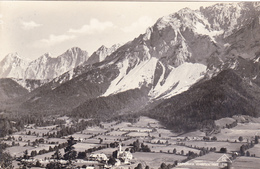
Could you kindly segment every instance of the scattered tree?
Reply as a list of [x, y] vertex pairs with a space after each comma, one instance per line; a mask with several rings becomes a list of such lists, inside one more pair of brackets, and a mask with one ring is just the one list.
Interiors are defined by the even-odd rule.
[[142, 169], [142, 164], [140, 162], [137, 166], [137, 167], [134, 168], [136, 169]]
[[258, 141], [259, 137], [257, 136], [255, 136], [255, 144], [258, 144], [259, 143], [259, 139]]
[[210, 139], [213, 141], [217, 141], [217, 137], [215, 136], [214, 136]]
[[220, 153], [227, 153], [227, 149], [222, 147], [220, 150]]
[[116, 164], [116, 159], [114, 157], [110, 157], [108, 161], [108, 164], [112, 165], [112, 166]]
[[243, 141], [243, 137], [241, 136], [237, 139], [241, 142]]
[[163, 162], [160, 166], [160, 169], [167, 169], [167, 165], [164, 163]]

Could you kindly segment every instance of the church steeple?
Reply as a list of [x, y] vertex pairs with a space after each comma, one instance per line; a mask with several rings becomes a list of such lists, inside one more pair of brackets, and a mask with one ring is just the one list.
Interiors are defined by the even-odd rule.
[[118, 150], [119, 154], [120, 153], [122, 152], [122, 148], [121, 143], [119, 143]]

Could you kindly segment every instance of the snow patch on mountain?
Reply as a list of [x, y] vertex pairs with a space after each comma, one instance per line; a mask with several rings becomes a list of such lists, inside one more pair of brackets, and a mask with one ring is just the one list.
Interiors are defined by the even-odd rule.
[[207, 68], [205, 65], [197, 63], [187, 63], [187, 62], [177, 67], [172, 69], [170, 73], [163, 84], [162, 82], [165, 70], [162, 74], [159, 81], [155, 87], [149, 92], [149, 97], [152, 99], [156, 99], [169, 98], [173, 96], [183, 92], [189, 89], [189, 87], [195, 83], [202, 78], [203, 78]]
[[151, 84], [153, 80], [153, 75], [156, 68], [156, 65], [158, 61], [158, 59], [154, 57], [150, 58], [150, 59], [143, 61], [138, 64], [128, 72], [127, 71], [128, 68], [130, 63], [128, 59], [126, 59], [122, 62], [118, 64], [118, 67], [120, 72], [118, 76], [111, 83], [109, 87], [106, 91], [102, 96], [107, 96], [113, 94], [114, 94], [132, 89], [139, 88], [144, 84]]
[[260, 62], [260, 57], [256, 57], [258, 58], [254, 59], [254, 63], [256, 63]]
[[201, 24], [203, 23], [197, 22], [196, 22], [194, 31], [198, 33], [199, 34], [204, 35], [208, 35], [211, 39], [212, 41], [216, 43], [215, 37], [224, 33], [224, 32], [223, 30], [219, 30], [218, 32], [218, 30], [214, 30], [210, 31], [211, 30], [206, 29], [205, 25]]

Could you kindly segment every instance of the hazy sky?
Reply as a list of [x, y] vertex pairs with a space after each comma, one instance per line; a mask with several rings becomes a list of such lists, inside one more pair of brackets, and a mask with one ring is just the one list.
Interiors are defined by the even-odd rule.
[[125, 43], [133, 39], [145, 31], [148, 27], [153, 25], [158, 18], [175, 12], [182, 8], [187, 7], [193, 9], [197, 9], [201, 6], [207, 6], [215, 4], [217, 2], [127, 2], [107, 2], [65, 1], [61, 2], [55, 1], [48, 1], [42, 2], [30, 1], [0, 1], [0, 61], [9, 53], [17, 52], [21, 58], [26, 58], [32, 60], [37, 58], [45, 53], [50, 52], [53, 57], [57, 57], [68, 49], [76, 46], [88, 51], [90, 55], [102, 45], [109, 47], [116, 43]]

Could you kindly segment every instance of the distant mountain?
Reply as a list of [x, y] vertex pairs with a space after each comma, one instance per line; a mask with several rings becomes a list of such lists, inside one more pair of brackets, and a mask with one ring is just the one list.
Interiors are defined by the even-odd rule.
[[1, 61], [0, 66], [0, 77], [5, 78], [5, 77], [21, 79], [52, 79], [59, 76], [85, 62], [88, 58], [88, 54], [87, 52], [80, 49], [80, 48], [75, 47], [70, 49], [69, 49], [64, 53], [56, 58], [52, 58], [49, 53], [47, 53], [35, 60], [30, 62], [26, 62], [19, 58], [17, 54], [10, 54], [8, 55]]
[[23, 60], [19, 57], [17, 53], [13, 53], [15, 54], [8, 54], [0, 63], [0, 76], [1, 78], [12, 77], [23, 78], [25, 75], [25, 71], [29, 64], [29, 62]]

